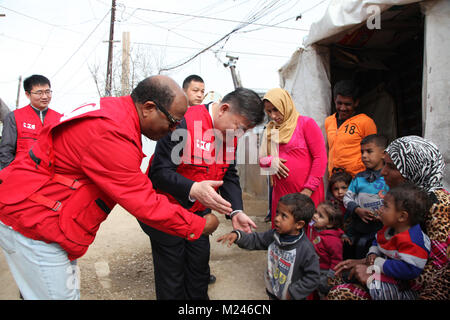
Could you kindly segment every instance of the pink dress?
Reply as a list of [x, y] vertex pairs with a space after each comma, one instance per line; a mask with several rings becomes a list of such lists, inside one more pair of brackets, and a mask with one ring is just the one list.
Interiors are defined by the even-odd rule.
[[279, 157], [287, 160], [284, 164], [290, 169], [289, 174], [287, 178], [278, 179], [275, 175], [273, 178], [274, 184], [272, 196], [272, 228], [278, 202], [281, 197], [287, 194], [301, 192], [305, 187], [313, 191], [311, 198], [316, 206], [324, 200], [325, 193], [323, 179], [327, 166], [327, 157], [324, 139], [321, 130], [312, 118], [305, 116], [299, 116], [297, 122], [297, 126], [290, 140], [287, 144], [279, 144]]

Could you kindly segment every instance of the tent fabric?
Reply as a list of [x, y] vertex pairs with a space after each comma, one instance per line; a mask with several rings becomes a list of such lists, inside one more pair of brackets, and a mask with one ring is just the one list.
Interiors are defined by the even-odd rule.
[[300, 114], [313, 118], [325, 134], [324, 120], [329, 114], [331, 95], [331, 88], [329, 76], [329, 50], [327, 47], [315, 46], [314, 45], [305, 49], [301, 48], [294, 52], [290, 61], [279, 70], [281, 82], [281, 87], [285, 89], [290, 93], [296, 107]]
[[[330, 52], [326, 45], [331, 44], [341, 39], [344, 34], [361, 26], [374, 13], [368, 9], [370, 5], [379, 5], [380, 12], [384, 12], [394, 5], [405, 5], [420, 2], [425, 19], [425, 36], [422, 97], [423, 109], [423, 136], [435, 143], [443, 154], [446, 165], [444, 177], [444, 188], [450, 190], [450, 127], [449, 115], [450, 97], [450, 56], [442, 53], [450, 52], [450, 0], [429, 0], [425, 1], [411, 0], [332, 0], [323, 18], [311, 26], [310, 32], [304, 41], [304, 47], [295, 51], [290, 60], [279, 69], [280, 85], [291, 93], [298, 111], [302, 114], [312, 117], [323, 130], [324, 120], [331, 113]], [[395, 131], [387, 132], [388, 136], [396, 135]], [[383, 96], [384, 101], [389, 101], [389, 97]], [[386, 131], [390, 128], [385, 127]]]
[[450, 34], [450, 1], [446, 0], [430, 1], [422, 3], [422, 8], [425, 15], [425, 39], [423, 93], [423, 106], [424, 138], [431, 140], [436, 144], [443, 155], [446, 166], [444, 176], [444, 187], [450, 191], [450, 121], [449, 117], [450, 113], [450, 57], [448, 53], [450, 50], [450, 39], [448, 35]]
[[365, 22], [376, 13], [371, 6], [375, 5], [380, 9], [380, 13], [388, 9], [394, 5], [405, 5], [421, 1], [419, 0], [344, 0], [332, 0], [329, 5], [324, 16], [318, 21], [312, 24], [309, 33], [305, 39], [303, 45], [306, 47], [322, 40], [338, 34], [342, 32], [347, 31], [351, 28]]

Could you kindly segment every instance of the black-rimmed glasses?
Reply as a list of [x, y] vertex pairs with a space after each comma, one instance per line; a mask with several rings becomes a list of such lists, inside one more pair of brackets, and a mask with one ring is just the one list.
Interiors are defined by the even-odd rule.
[[35, 92], [31, 92], [31, 91], [28, 93], [33, 94], [34, 94], [40, 97], [44, 95], [44, 94], [48, 96], [51, 96], [52, 94], [52, 90], [48, 90], [50, 89], [46, 90], [39, 90]]
[[181, 119], [177, 119], [170, 114], [166, 109], [159, 104], [154, 101], [153, 101], [158, 109], [166, 116], [169, 121], [169, 127], [172, 128], [177, 126], [181, 121]]

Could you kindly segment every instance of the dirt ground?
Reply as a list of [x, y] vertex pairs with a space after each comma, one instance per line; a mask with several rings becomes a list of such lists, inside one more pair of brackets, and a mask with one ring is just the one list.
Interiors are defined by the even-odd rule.
[[[81, 300], [155, 300], [155, 295], [152, 256], [149, 238], [141, 229], [135, 218], [126, 212], [123, 208], [116, 206], [106, 221], [102, 224], [95, 240], [85, 255], [78, 260], [81, 278]], [[210, 265], [211, 271], [217, 278], [217, 282], [209, 286], [209, 295], [212, 300], [266, 300], [263, 275], [266, 265], [266, 251], [249, 251], [241, 249], [234, 245], [230, 248], [224, 245], [218, 244], [215, 240], [221, 235], [232, 230], [231, 223], [222, 216], [218, 214], [220, 222], [219, 227], [211, 237], [211, 254]], [[2, 251], [0, 255], [0, 300], [14, 300], [19, 299], [18, 290], [10, 273]], [[267, 211], [267, 201], [253, 200], [248, 195], [244, 195], [244, 208], [246, 212], [255, 222], [258, 226], [258, 231], [265, 231], [271, 226], [263, 221]]]

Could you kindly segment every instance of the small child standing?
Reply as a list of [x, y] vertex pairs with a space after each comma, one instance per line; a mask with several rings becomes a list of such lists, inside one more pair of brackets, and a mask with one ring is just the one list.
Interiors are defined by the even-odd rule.
[[341, 210], [343, 214], [344, 221], [345, 223], [347, 210], [343, 203], [343, 199], [345, 195], [352, 180], [352, 176], [343, 169], [335, 168], [333, 171], [332, 175], [329, 180], [329, 200], [334, 204]]
[[[332, 175], [329, 180], [329, 185], [328, 200], [341, 210], [343, 219], [342, 224], [342, 229], [344, 232], [344, 237], [346, 236], [348, 230], [351, 223], [351, 212], [345, 208], [343, 201], [345, 195], [352, 180], [352, 176], [343, 169], [341, 168], [334, 168]], [[348, 237], [342, 239], [346, 241], [344, 241], [344, 258], [346, 255], [346, 249], [349, 245]]]
[[389, 190], [381, 174], [381, 170], [384, 165], [384, 151], [387, 146], [387, 139], [381, 135], [375, 134], [365, 137], [361, 142], [362, 161], [366, 168], [366, 170], [358, 173], [352, 181], [343, 199], [344, 205], [352, 214], [350, 226], [346, 229], [346, 234], [350, 240], [353, 252], [350, 257], [358, 259], [365, 257], [377, 231], [383, 226], [376, 218], [378, 211], [382, 205], [382, 193]]
[[319, 296], [325, 296], [331, 288], [328, 284], [328, 278], [334, 278], [334, 267], [343, 260], [343, 244], [341, 238], [344, 232], [340, 228], [342, 224], [342, 212], [334, 205], [330, 201], [326, 201], [319, 204], [310, 224], [307, 233], [308, 237], [313, 244], [319, 257], [320, 271]]
[[305, 299], [317, 289], [320, 280], [319, 267], [319, 260], [314, 248], [303, 231], [310, 221], [315, 211], [315, 206], [313, 202], [308, 196], [298, 193], [293, 193], [281, 197], [278, 203], [274, 223], [275, 228], [265, 232], [253, 233], [246, 233], [235, 230], [218, 238], [217, 242], [228, 243], [228, 247], [235, 242], [239, 247], [250, 250], [268, 250], [268, 268], [265, 274], [266, 290], [270, 298], [284, 300], [296, 300]]

